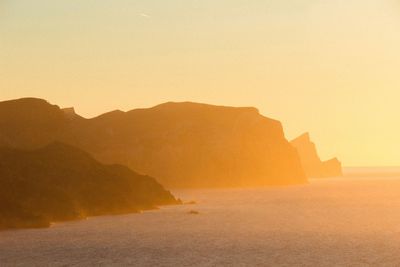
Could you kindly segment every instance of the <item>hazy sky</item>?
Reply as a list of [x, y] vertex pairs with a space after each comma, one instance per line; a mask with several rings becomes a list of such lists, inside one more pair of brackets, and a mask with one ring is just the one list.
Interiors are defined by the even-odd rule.
[[9, 0], [0, 0], [0, 100], [31, 96], [40, 97], [63, 106], [74, 106], [79, 113], [88, 117], [110, 110], [152, 106], [165, 101], [192, 101], [226, 105], [258, 107], [263, 115], [282, 120], [288, 139], [307, 131], [311, 132], [323, 158], [338, 156], [347, 166], [362, 165], [400, 165], [400, 1], [396, 0], [118, 0]]

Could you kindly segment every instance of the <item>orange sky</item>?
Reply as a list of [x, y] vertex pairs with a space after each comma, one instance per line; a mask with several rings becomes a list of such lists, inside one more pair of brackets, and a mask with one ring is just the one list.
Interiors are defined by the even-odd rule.
[[400, 110], [400, 2], [396, 0], [256, 0], [252, 1], [236, 0], [162, 0], [120, 1], [98, 0], [94, 1], [8, 0], [0, 2], [0, 100], [30, 96], [40, 97], [63, 106], [75, 106], [80, 114], [90, 117], [109, 110], [152, 106], [165, 101], [192, 101], [235, 106], [256, 106], [264, 115], [282, 120], [288, 139], [307, 131], [311, 132], [323, 158], [337, 156], [348, 166], [400, 165], [400, 127], [398, 121]]

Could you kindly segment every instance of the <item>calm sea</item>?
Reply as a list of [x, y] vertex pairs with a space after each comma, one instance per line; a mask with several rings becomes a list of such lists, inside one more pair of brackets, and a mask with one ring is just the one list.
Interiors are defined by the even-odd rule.
[[[129, 215], [91, 218], [87, 220], [57, 224], [48, 229], [8, 231], [0, 232], [0, 266], [194, 266], [400, 266], [400, 176], [396, 177], [392, 176], [383, 178], [371, 177], [364, 178], [360, 177], [320, 180], [312, 180], [309, 185], [256, 189], [196, 190], [175, 191], [175, 194], [185, 200], [195, 200], [198, 204], [162, 208], [161, 210]], [[200, 214], [188, 214], [192, 210], [198, 211]]]

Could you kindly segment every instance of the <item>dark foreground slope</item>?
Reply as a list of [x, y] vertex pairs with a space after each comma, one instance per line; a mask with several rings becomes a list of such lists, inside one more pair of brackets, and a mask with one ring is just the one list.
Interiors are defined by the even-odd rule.
[[175, 198], [151, 177], [139, 175], [126, 167], [119, 165], [104, 165], [96, 161], [86, 153], [73, 147], [59, 143], [54, 143], [40, 149], [28, 151], [6, 148], [0, 148], [0, 228], [43, 227], [53, 222], [83, 218], [89, 216], [135, 212], [156, 207], [158, 205], [177, 204], [178, 202]]
[[[74, 114], [71, 109], [64, 111], [40, 99], [23, 99], [0, 103], [0, 142], [17, 147], [27, 147], [34, 148], [55, 140], [71, 144], [91, 153], [94, 157], [102, 162], [124, 164], [137, 171], [157, 178], [166, 187], [205, 187], [250, 186], [303, 183], [306, 179], [297, 151], [285, 138], [281, 123], [263, 116], [254, 108], [242, 108], [224, 107], [193, 103], [168, 103], [147, 109], [138, 109], [127, 112], [117, 111], [111, 112], [92, 119], [86, 119]], [[17, 116], [11, 115], [14, 110], [24, 110]], [[11, 126], [11, 128], [4, 128], [1, 124]], [[36, 134], [44, 131], [44, 135]]]
[[315, 144], [311, 142], [309, 134], [305, 133], [294, 140], [291, 143], [298, 151], [305, 171], [308, 177], [316, 178], [333, 177], [343, 176], [342, 167], [340, 161], [336, 158], [327, 161], [323, 161], [319, 158]]

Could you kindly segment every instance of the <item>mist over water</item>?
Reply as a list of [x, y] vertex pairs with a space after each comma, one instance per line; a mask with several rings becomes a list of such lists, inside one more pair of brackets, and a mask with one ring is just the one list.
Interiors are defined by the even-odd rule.
[[[381, 179], [377, 178], [346, 178], [322, 180], [312, 180], [309, 185], [256, 189], [192, 190], [175, 191], [175, 195], [185, 200], [196, 200], [198, 204], [162, 208], [161, 210], [129, 215], [92, 218], [88, 220], [58, 224], [48, 229], [10, 231], [0, 232], [0, 266], [38, 266], [51, 265], [60, 266], [67, 265], [86, 266], [90, 265], [139, 266], [312, 266], [400, 266], [400, 260], [400, 176]], [[199, 211], [198, 215], [187, 214], [191, 210]]]

